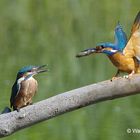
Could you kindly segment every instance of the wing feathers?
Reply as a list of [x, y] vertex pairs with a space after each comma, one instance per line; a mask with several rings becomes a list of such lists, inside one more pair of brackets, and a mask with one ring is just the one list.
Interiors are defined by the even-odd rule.
[[140, 11], [139, 11], [135, 19], [131, 30], [131, 33], [132, 35], [135, 31], [140, 30]]
[[131, 36], [123, 52], [124, 54], [125, 55], [129, 57], [133, 57], [140, 58], [140, 13], [139, 11], [134, 21], [134, 23], [131, 30]]

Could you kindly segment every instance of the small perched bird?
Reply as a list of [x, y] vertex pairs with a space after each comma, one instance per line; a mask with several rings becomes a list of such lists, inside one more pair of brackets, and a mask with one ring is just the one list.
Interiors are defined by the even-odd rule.
[[135, 73], [140, 73], [140, 13], [139, 11], [134, 21], [134, 23], [132, 27], [131, 34], [129, 41], [127, 43], [127, 38], [125, 33], [119, 23], [115, 29], [115, 43], [101, 43], [96, 46], [96, 48], [93, 48], [87, 49], [79, 53], [76, 57], [81, 57], [95, 53], [103, 53], [107, 55], [111, 61], [118, 69], [117, 73], [116, 73], [115, 77], [118, 76], [118, 75], [120, 71], [125, 72], [127, 72], [129, 75], [130, 76], [134, 74]]
[[12, 91], [10, 101], [10, 105], [13, 109], [14, 110], [20, 111], [19, 110], [19, 109], [28, 105], [32, 104], [32, 98], [35, 94], [37, 91], [38, 85], [37, 81], [33, 78], [33, 76], [40, 73], [45, 72], [48, 70], [46, 69], [43, 70], [42, 68], [43, 68], [47, 65], [43, 65], [41, 66], [28, 66], [24, 67], [18, 71], [17, 75], [16, 80], [12, 88]]

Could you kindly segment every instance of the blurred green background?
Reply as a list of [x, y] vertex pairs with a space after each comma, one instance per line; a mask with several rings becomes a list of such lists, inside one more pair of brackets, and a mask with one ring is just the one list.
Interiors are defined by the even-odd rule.
[[[1, 111], [5, 106], [9, 105], [9, 99], [11, 92], [11, 88], [16, 76], [17, 71], [22, 67], [30, 64], [34, 65], [47, 64], [49, 65], [50, 72], [38, 75], [36, 78], [39, 82], [39, 89], [38, 93], [34, 99], [34, 102], [39, 101], [63, 92], [94, 83], [105, 80], [110, 79], [116, 71], [116, 69], [111, 63], [105, 55], [95, 55], [79, 59], [75, 58], [76, 53], [86, 48], [93, 47], [100, 42], [110, 41], [112, 42], [114, 38], [114, 29], [118, 21], [119, 20], [128, 36], [134, 19], [137, 13], [140, 9], [140, 0], [98, 0], [42, 0], [1, 0], [0, 3], [0, 70], [0, 105]], [[140, 128], [140, 96], [136, 95], [111, 101], [108, 101], [93, 105], [63, 115], [41, 123], [20, 131], [10, 136], [2, 139], [5, 140], [56, 140], [103, 140], [107, 139], [110, 140], [139, 139], [140, 138], [140, 134], [129, 134], [126, 132], [127, 128]]]

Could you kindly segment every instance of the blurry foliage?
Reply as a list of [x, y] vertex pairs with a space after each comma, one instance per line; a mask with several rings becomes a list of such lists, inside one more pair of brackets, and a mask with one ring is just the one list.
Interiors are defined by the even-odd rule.
[[[39, 82], [39, 89], [38, 93], [34, 99], [35, 102], [42, 100], [54, 95], [76, 88], [111, 78], [116, 71], [114, 67], [105, 55], [96, 55], [78, 59], [75, 58], [76, 53], [86, 48], [93, 47], [100, 42], [110, 41], [112, 42], [114, 38], [114, 29], [119, 19], [126, 33], [129, 35], [132, 23], [136, 14], [139, 10], [140, 1], [128, 0], [120, 0], [116, 1], [106, 0], [99, 1], [93, 0], [46, 0], [42, 1], [38, 0], [1, 0], [0, 3], [0, 65], [0, 94], [1, 92], [0, 103], [1, 110], [4, 106], [9, 105], [9, 99], [12, 85], [15, 79], [18, 69], [26, 65], [37, 65], [48, 64], [49, 66], [50, 72], [38, 75], [36, 78]], [[54, 140], [81, 140], [106, 139], [111, 140], [138, 139], [140, 134], [127, 134], [126, 129], [129, 128], [140, 128], [140, 119], [139, 102], [140, 98], [138, 94], [137, 96], [120, 99], [102, 103], [84, 108], [58, 117], [23, 130], [3, 139], [4, 140], [41, 140], [45, 139]]]

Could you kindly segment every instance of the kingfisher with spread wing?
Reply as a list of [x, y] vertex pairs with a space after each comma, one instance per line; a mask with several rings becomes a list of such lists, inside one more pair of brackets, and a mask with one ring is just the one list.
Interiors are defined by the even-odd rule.
[[28, 105], [32, 104], [32, 99], [35, 94], [37, 91], [38, 84], [37, 81], [32, 77], [35, 75], [40, 73], [45, 72], [48, 70], [46, 69], [42, 69], [47, 65], [44, 65], [40, 66], [28, 66], [24, 67], [18, 71], [17, 75], [16, 80], [12, 88], [12, 91], [10, 100], [10, 104], [14, 111], [15, 110], [19, 111], [19, 109]]
[[119, 23], [115, 29], [115, 43], [101, 43], [96, 46], [96, 48], [93, 48], [87, 49], [83, 51], [76, 55], [76, 57], [81, 57], [89, 55], [95, 53], [103, 53], [107, 55], [111, 61], [118, 69], [117, 73], [116, 73], [115, 77], [118, 76], [119, 72], [127, 72], [129, 75], [130, 76], [134, 74], [135, 73], [140, 73], [140, 13], [139, 11], [134, 21], [131, 31], [131, 35], [129, 40], [127, 43], [127, 38], [125, 33]]

